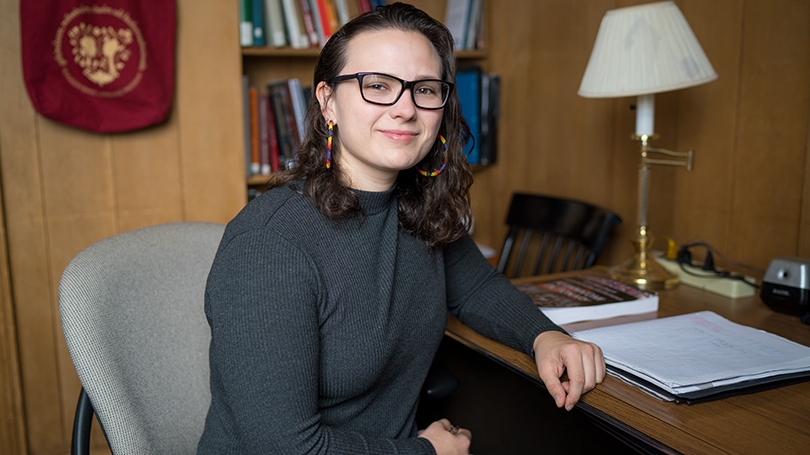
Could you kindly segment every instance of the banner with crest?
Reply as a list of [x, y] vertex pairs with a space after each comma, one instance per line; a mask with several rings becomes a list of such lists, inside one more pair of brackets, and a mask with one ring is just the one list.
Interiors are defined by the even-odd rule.
[[174, 94], [176, 19], [176, 0], [20, 0], [23, 75], [28, 93], [36, 110], [44, 116], [70, 126], [100, 133], [111, 133], [138, 130], [164, 121], [170, 112]]

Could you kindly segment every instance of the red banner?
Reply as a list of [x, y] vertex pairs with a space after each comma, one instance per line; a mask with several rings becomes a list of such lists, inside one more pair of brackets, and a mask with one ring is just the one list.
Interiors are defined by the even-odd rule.
[[170, 113], [174, 92], [176, 8], [174, 0], [21, 0], [22, 63], [26, 88], [36, 110], [44, 116], [66, 125], [101, 133], [132, 131], [162, 122]]

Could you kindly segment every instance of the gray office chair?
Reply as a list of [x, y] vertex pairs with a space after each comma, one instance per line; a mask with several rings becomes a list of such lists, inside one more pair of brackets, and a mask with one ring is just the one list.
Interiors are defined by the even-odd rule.
[[118, 234], [95, 243], [77, 255], [64, 270], [59, 287], [59, 305], [63, 330], [70, 354], [83, 387], [76, 410], [71, 454], [89, 454], [90, 422], [95, 411], [113, 454], [195, 454], [210, 402], [208, 352], [210, 333], [203, 309], [205, 283], [225, 226], [219, 224], [192, 222], [181, 222], [148, 227]]
[[[512, 278], [583, 269], [593, 266], [606, 244], [614, 226], [621, 224], [621, 217], [612, 211], [581, 201], [532, 194], [514, 193], [512, 199], [506, 222], [510, 228], [502, 249], [497, 270]], [[534, 256], [533, 264], [524, 260]], [[519, 243], [520, 247], [516, 251], [513, 247]]]

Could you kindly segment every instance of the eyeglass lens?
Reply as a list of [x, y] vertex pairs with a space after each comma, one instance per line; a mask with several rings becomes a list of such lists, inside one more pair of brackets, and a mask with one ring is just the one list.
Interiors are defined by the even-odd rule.
[[[364, 74], [360, 85], [363, 98], [367, 101], [380, 104], [394, 104], [399, 98], [404, 88], [403, 82], [396, 78], [381, 74]], [[412, 98], [415, 105], [422, 108], [431, 109], [441, 108], [444, 104], [449, 92], [449, 85], [441, 81], [434, 80], [414, 81], [411, 86]]]

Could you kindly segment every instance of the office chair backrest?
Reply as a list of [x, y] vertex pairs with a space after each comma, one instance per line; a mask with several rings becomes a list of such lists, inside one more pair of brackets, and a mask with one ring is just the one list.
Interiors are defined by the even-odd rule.
[[225, 226], [209, 223], [183, 222], [149, 227], [122, 233], [97, 242], [78, 254], [65, 269], [59, 287], [59, 301], [63, 332], [79, 377], [114, 454], [194, 454], [210, 402], [208, 351], [210, 333], [203, 309], [205, 283]]
[[[539, 195], [516, 193], [512, 199], [506, 222], [510, 228], [502, 249], [498, 267], [499, 271], [506, 274], [509, 268], [511, 278], [582, 269], [592, 267], [605, 246], [612, 228], [621, 223], [621, 218], [611, 211], [583, 202]], [[527, 257], [535, 257], [532, 265], [524, 262]], [[514, 253], [513, 246], [520, 241], [520, 248]]]

